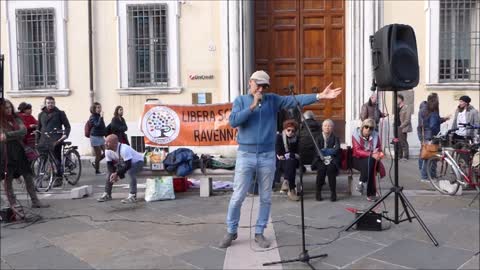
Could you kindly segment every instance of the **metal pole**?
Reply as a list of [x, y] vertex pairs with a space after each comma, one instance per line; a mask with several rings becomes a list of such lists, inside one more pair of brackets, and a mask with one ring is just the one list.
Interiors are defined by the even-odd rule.
[[[393, 95], [394, 95], [393, 99], [394, 105], [393, 107], [395, 111], [394, 112], [394, 167], [394, 182], [395, 188], [399, 188], [399, 183], [398, 164], [399, 142], [398, 135], [399, 117], [397, 99], [397, 91], [393, 91]], [[399, 201], [399, 195], [396, 191], [395, 193], [394, 208], [394, 216], [395, 214], [394, 222], [395, 224], [399, 224], [399, 207], [398, 209], [399, 204], [398, 199]]]
[[92, 0], [88, 0], [88, 30], [89, 50], [89, 86], [90, 92], [89, 90], [90, 100], [90, 105], [92, 106], [94, 102], [94, 96], [93, 65], [93, 43], [92, 16]]

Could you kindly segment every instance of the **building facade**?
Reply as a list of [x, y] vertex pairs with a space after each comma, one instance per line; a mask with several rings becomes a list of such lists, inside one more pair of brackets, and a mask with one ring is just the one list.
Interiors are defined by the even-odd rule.
[[[256, 69], [265, 69], [271, 76], [272, 92], [286, 94], [284, 89], [292, 85], [297, 93], [309, 93], [320, 91], [332, 80], [336, 87], [344, 88], [342, 95], [330, 102], [323, 102], [306, 108], [314, 111], [320, 119], [331, 118], [336, 121], [339, 134], [348, 145], [352, 131], [357, 126], [361, 106], [371, 94], [372, 73], [369, 36], [385, 24], [398, 23], [411, 25], [416, 32], [420, 71], [420, 83], [415, 89], [403, 92], [412, 108], [414, 127], [418, 105], [432, 92], [439, 93], [441, 115], [452, 114], [460, 95], [470, 95], [473, 105], [479, 109], [480, 53], [479, 4], [476, 0], [392, 1], [295, 0], [261, 1], [152, 1], [145, 0], [87, 1], [7, 1], [0, 2], [0, 50], [5, 56], [5, 95], [17, 105], [23, 100], [33, 104], [35, 116], [39, 112], [44, 96], [51, 95], [55, 97], [59, 108], [66, 111], [72, 125], [71, 139], [84, 155], [90, 152], [89, 141], [83, 135], [83, 126], [89, 115], [89, 106], [96, 100], [103, 105], [107, 125], [116, 105], [123, 105], [129, 128], [128, 134], [135, 142], [142, 141], [139, 120], [146, 100], [154, 98], [163, 104], [191, 104], [200, 102], [198, 97], [206, 95], [211, 103], [232, 102], [235, 97], [246, 92], [249, 75]], [[381, 92], [382, 99], [391, 115], [391, 93]], [[413, 154], [419, 145], [414, 131], [409, 137]]]

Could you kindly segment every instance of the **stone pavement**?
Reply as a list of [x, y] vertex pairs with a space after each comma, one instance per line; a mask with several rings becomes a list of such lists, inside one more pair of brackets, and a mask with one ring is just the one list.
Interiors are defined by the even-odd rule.
[[[248, 197], [244, 202], [239, 239], [227, 250], [217, 248], [217, 244], [225, 232], [225, 215], [231, 191], [217, 191], [213, 197], [199, 198], [198, 189], [176, 194], [176, 200], [147, 203], [142, 201], [133, 206], [123, 205], [119, 201], [129, 193], [124, 181], [114, 189], [114, 200], [104, 203], [95, 202], [101, 193], [105, 176], [94, 176], [91, 168], [85, 167], [80, 184], [94, 184], [95, 197], [73, 200], [68, 199], [67, 193], [70, 186], [40, 196], [51, 205], [49, 209], [31, 210], [45, 218], [78, 215], [74, 217], [40, 222], [24, 228], [19, 228], [22, 224], [1, 227], [1, 269], [223, 269], [262, 269], [262, 263], [284, 259], [297, 258], [301, 250], [301, 229], [296, 225], [300, 224], [300, 204], [286, 200], [286, 195], [277, 192], [273, 195], [271, 216], [272, 224], [266, 232], [279, 248], [262, 252], [249, 236], [249, 225], [255, 223], [259, 197]], [[325, 193], [326, 200], [317, 203], [313, 189], [314, 177], [306, 178], [305, 211], [307, 249], [311, 256], [327, 252], [328, 257], [311, 260], [312, 264], [319, 269], [401, 269], [405, 268], [434, 269], [479, 269], [479, 261], [479, 221], [479, 200], [467, 206], [475, 195], [474, 191], [466, 191], [460, 196], [441, 196], [427, 184], [419, 182], [416, 160], [400, 164], [400, 184], [406, 188], [404, 192], [441, 246], [435, 247], [416, 220], [395, 225], [384, 221], [384, 230], [379, 232], [357, 231], [339, 232], [337, 228], [319, 229], [323, 227], [348, 225], [355, 217], [346, 208], [365, 209], [371, 204], [360, 196], [347, 197], [339, 193], [339, 201], [333, 203], [328, 200], [328, 187]], [[303, 262], [265, 267], [271, 269], [310, 269]], [[393, 195], [378, 210], [387, 209], [388, 215], [393, 216]], [[384, 193], [389, 189], [389, 181], [386, 177], [380, 184]], [[345, 177], [339, 177], [339, 190], [346, 189]], [[17, 185], [18, 198], [24, 198], [21, 187]], [[144, 189], [140, 188], [139, 198], [143, 198]], [[339, 235], [338, 239], [327, 245], [321, 245], [334, 239]], [[250, 210], [255, 211], [250, 220]]]

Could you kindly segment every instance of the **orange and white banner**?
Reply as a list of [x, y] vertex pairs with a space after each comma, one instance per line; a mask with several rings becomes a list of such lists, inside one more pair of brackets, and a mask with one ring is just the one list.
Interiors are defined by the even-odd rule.
[[225, 145], [237, 145], [237, 129], [232, 128], [228, 121], [232, 107], [232, 103], [228, 103], [208, 105], [167, 105], [149, 104], [145, 104], [142, 118], [141, 127], [144, 137], [145, 144], [149, 146], [202, 146]]

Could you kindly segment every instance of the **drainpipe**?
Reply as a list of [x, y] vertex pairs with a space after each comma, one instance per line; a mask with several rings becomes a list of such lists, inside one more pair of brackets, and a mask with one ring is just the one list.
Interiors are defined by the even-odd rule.
[[89, 77], [90, 89], [89, 93], [90, 99], [90, 104], [92, 107], [94, 100], [94, 91], [93, 70], [93, 43], [92, 38], [93, 40], [92, 21], [92, 0], [88, 0], [88, 29], [89, 49]]

